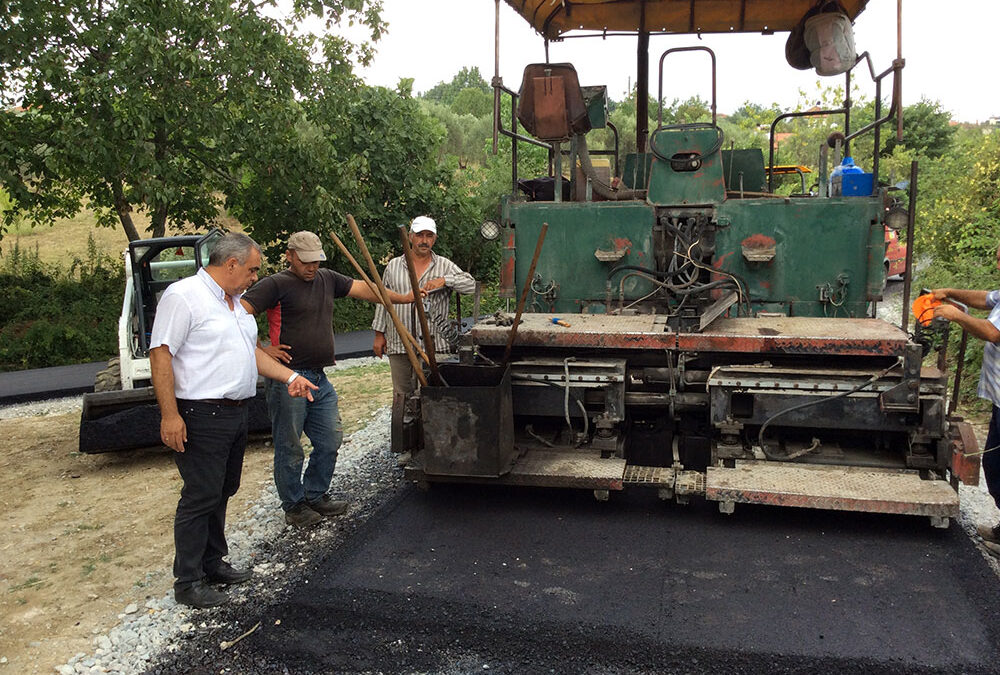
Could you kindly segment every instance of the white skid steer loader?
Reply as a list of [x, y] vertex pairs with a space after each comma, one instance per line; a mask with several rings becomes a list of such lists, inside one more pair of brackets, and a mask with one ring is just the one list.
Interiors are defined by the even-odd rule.
[[[99, 453], [160, 446], [160, 413], [151, 384], [149, 353], [150, 335], [157, 304], [164, 290], [174, 281], [191, 275], [207, 263], [211, 247], [223, 232], [214, 230], [204, 235], [188, 235], [132, 241], [124, 254], [126, 286], [118, 328], [119, 354], [95, 378], [95, 392], [84, 394], [79, 435], [79, 451], [85, 453]], [[259, 380], [256, 397], [249, 409], [251, 433], [270, 433], [270, 425], [263, 393], [263, 384]]]

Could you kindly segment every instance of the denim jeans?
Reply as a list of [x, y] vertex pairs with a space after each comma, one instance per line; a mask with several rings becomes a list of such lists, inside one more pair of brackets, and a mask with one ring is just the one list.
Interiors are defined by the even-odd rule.
[[[268, 380], [266, 394], [274, 445], [274, 481], [284, 510], [288, 510], [304, 500], [311, 501], [320, 498], [329, 489], [343, 435], [337, 394], [322, 369], [297, 371], [320, 388], [312, 392], [313, 401], [289, 396], [286, 383]], [[306, 464], [300, 439], [304, 431], [314, 447]], [[303, 475], [303, 464], [307, 467]]]

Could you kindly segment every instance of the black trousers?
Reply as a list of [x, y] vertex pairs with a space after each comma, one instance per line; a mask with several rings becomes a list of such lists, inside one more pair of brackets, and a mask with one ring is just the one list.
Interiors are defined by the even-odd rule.
[[196, 401], [178, 401], [179, 411], [188, 430], [184, 453], [173, 453], [183, 484], [174, 522], [175, 554], [174, 566], [175, 588], [187, 586], [214, 571], [229, 552], [224, 532], [228, 500], [239, 488], [247, 439], [248, 408], [228, 406]]

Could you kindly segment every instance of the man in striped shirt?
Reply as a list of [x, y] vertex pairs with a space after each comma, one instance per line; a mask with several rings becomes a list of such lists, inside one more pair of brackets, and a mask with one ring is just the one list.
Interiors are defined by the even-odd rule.
[[[990, 311], [986, 319], [974, 317], [951, 304], [944, 303], [934, 309], [934, 316], [944, 318], [957, 324], [970, 335], [985, 340], [978, 395], [992, 403], [992, 412], [982, 464], [988, 490], [998, 507], [1000, 507], [1000, 448], [1000, 392], [1000, 290], [970, 290], [947, 288], [940, 288], [933, 291], [934, 299], [941, 300], [951, 299], [973, 308]], [[982, 524], [977, 527], [987, 549], [996, 556], [1000, 556], [1000, 522], [993, 526]], [[997, 267], [1000, 271], [1000, 247], [997, 251]]]
[[[417, 216], [410, 224], [409, 239], [419, 286], [427, 292], [425, 306], [429, 327], [434, 339], [435, 352], [446, 353], [451, 350], [441, 330], [447, 323], [450, 303], [451, 291], [467, 295], [475, 292], [476, 280], [450, 260], [434, 253], [432, 249], [437, 240], [437, 225], [431, 217]], [[416, 389], [416, 378], [407, 356], [401, 339], [384, 308], [380, 305], [376, 309], [372, 327], [375, 332], [373, 348], [375, 355], [380, 358], [386, 353], [389, 358], [393, 390], [392, 450], [400, 453], [399, 464], [404, 465], [409, 459], [400, 436], [407, 398]], [[411, 293], [409, 274], [404, 255], [391, 259], [385, 269], [383, 279], [386, 289], [405, 295]], [[423, 345], [424, 341], [414, 305], [394, 305], [395, 312], [408, 331]]]

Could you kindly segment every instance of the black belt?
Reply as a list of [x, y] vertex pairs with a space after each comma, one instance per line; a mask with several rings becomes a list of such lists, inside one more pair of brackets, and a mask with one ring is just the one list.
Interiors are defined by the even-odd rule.
[[253, 399], [251, 398], [238, 400], [234, 399], [220, 398], [222, 399], [198, 399], [194, 400], [178, 399], [178, 404], [189, 403], [197, 403], [211, 405], [231, 407], [241, 407], [246, 405]]

